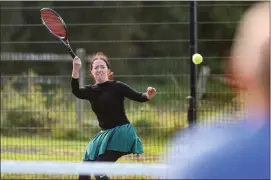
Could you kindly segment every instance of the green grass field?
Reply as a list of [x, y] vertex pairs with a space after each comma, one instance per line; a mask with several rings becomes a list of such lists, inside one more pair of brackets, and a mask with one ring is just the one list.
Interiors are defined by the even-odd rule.
[[[1, 160], [36, 160], [41, 161], [46, 160], [59, 161], [80, 162], [81, 160], [82, 154], [88, 142], [89, 141], [61, 140], [38, 137], [9, 137], [1, 136]], [[151, 141], [142, 139], [144, 146], [145, 153], [139, 156], [135, 155], [128, 155], [124, 157], [119, 160], [120, 163], [125, 162], [134, 163], [138, 162], [143, 163], [151, 163], [157, 161], [161, 156], [165, 150], [165, 142], [157, 142], [154, 144], [148, 144]], [[77, 176], [51, 175], [46, 175], [42, 174], [38, 175], [26, 174], [1, 174], [1, 179], [76, 179]], [[113, 179], [118, 179], [122, 178], [126, 179], [129, 177], [120, 177], [114, 176]], [[136, 179], [141, 179], [144, 177], [140, 177], [130, 176], [131, 179], [138, 178]]]

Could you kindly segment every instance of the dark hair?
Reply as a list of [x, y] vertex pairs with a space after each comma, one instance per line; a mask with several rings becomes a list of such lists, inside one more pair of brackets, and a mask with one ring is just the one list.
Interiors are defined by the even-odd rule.
[[[99, 59], [103, 60], [106, 64], [108, 69], [110, 70], [110, 64], [108, 60], [108, 57], [102, 52], [97, 52], [97, 53], [91, 56], [90, 61], [90, 73], [91, 71], [92, 70], [94, 61], [97, 60], [97, 56], [98, 56], [102, 57]], [[109, 72], [108, 76], [111, 81], [113, 78], [113, 72]]]

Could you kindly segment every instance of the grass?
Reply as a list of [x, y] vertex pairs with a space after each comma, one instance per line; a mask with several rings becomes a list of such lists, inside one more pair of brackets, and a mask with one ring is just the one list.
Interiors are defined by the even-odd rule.
[[[34, 137], [9, 137], [1, 136], [1, 160], [30, 160], [45, 161], [49, 160], [54, 161], [59, 161], [80, 162], [82, 157], [82, 153], [83, 153], [88, 141], [62, 140], [40, 137], [32, 136]], [[158, 160], [165, 150], [165, 141], [157, 141], [157, 139], [155, 143], [150, 144], [150, 140], [142, 139], [143, 145], [146, 143], [144, 147], [145, 153], [142, 155], [128, 155], [120, 159], [118, 162], [123, 163], [123, 162], [134, 163], [138, 162], [145, 163], [152, 163]], [[52, 175], [38, 174], [40, 175], [26, 174], [1, 174], [1, 179], [76, 179], [77, 176]], [[123, 177], [117, 176], [113, 176], [112, 179], [126, 179], [128, 178], [133, 179], [137, 178], [138, 179], [146, 178], [147, 177], [131, 176], [127, 176]]]
[[[30, 160], [48, 160], [81, 161], [82, 155], [88, 142], [89, 141], [69, 140], [62, 140], [49, 138], [39, 137], [9, 137], [1, 136], [1, 149], [2, 147], [1, 155], [1, 159], [7, 160], [7, 159]], [[165, 141], [156, 141], [156, 143], [149, 144], [149, 140], [145, 140], [146, 144], [142, 139], [143, 143], [145, 152], [143, 156], [152, 156], [159, 155], [164, 149]], [[131, 158], [135, 156], [133, 155], [129, 158], [123, 158], [127, 160], [132, 160]]]

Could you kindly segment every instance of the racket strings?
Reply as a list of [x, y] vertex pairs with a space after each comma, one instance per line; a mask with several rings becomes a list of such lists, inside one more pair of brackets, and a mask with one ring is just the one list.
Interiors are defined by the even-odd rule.
[[63, 37], [67, 36], [66, 35], [66, 29], [63, 24], [61, 20], [53, 13], [49, 11], [44, 11], [41, 13], [42, 17], [42, 18], [47, 27], [55, 34], [58, 36]]

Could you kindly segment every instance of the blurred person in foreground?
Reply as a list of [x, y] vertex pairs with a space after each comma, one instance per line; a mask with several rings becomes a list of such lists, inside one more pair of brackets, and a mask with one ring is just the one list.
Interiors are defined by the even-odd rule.
[[173, 150], [166, 154], [168, 169], [163, 175], [162, 179], [270, 179], [270, 87], [270, 15], [269, 2], [261, 2], [254, 5], [246, 11], [242, 18], [242, 23], [238, 26], [231, 52], [231, 58], [228, 63], [229, 67], [234, 79], [239, 82], [238, 95], [244, 94], [244, 99], [246, 115], [243, 121], [232, 124], [216, 124], [211, 125], [203, 124], [195, 124], [183, 132], [177, 135], [173, 142]]
[[[87, 146], [83, 158], [84, 161], [91, 162], [115, 162], [124, 155], [131, 154], [140, 154], [144, 153], [142, 144], [140, 139], [137, 135], [135, 128], [130, 122], [125, 113], [124, 100], [127, 98], [139, 102], [146, 102], [152, 99], [156, 93], [156, 88], [148, 87], [145, 93], [138, 92], [126, 84], [120, 81], [113, 80], [112, 74], [107, 56], [103, 53], [99, 52], [90, 58], [90, 71], [91, 75], [94, 79], [95, 83], [91, 85], [87, 85], [83, 87], [79, 87], [79, 73], [81, 66], [81, 61], [78, 57], [74, 57], [73, 64], [72, 78], [71, 82], [72, 92], [77, 98], [87, 100], [90, 102], [92, 109], [96, 115], [101, 129], [91, 140]], [[79, 180], [90, 180], [90, 175], [79, 175]], [[94, 175], [96, 179], [101, 179], [106, 180], [110, 178], [105, 175]]]

